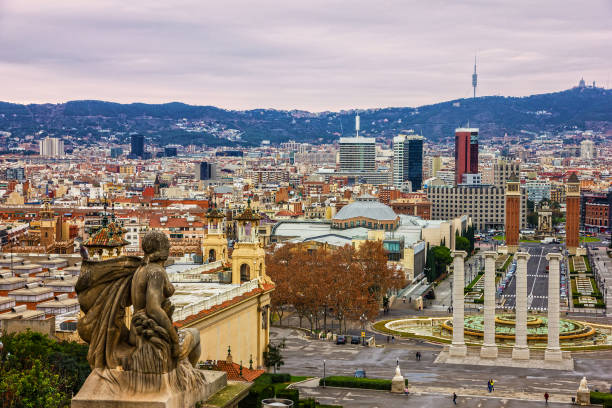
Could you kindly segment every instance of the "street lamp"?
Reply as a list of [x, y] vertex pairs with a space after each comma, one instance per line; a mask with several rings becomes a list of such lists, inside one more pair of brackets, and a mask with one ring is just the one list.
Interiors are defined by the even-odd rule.
[[362, 345], [366, 346], [365, 345], [365, 327], [367, 320], [367, 318], [364, 313], [360, 316], [360, 320], [362, 324]]
[[326, 369], [326, 361], [324, 358], [323, 363], [323, 388], [325, 388], [326, 384], [325, 386]]

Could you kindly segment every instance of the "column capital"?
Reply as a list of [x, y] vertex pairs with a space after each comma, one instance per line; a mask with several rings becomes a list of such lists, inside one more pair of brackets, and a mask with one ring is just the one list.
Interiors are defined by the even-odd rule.
[[560, 253], [554, 252], [552, 253], [548, 253], [546, 256], [547, 261], [556, 260], [560, 261], [563, 257], [564, 256]]
[[467, 252], [465, 251], [452, 251], [451, 255], [452, 255], [453, 258], [458, 257], [460, 257], [464, 259], [467, 255]]
[[497, 258], [498, 254], [496, 251], [484, 251], [483, 254], [485, 258]]
[[525, 252], [516, 252], [514, 256], [518, 259], [522, 259], [529, 260], [531, 256], [530, 255], [529, 253]]

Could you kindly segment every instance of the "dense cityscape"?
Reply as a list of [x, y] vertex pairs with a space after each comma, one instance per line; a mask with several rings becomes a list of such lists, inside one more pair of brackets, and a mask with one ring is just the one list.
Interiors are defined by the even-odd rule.
[[[188, 78], [190, 48], [171, 66], [156, 59], [170, 50], [145, 51], [129, 61], [144, 78], [159, 69], [159, 88], [147, 82], [145, 93], [130, 68], [108, 64], [109, 75], [80, 67], [81, 61], [117, 61], [126, 56], [85, 56], [91, 45], [77, 44], [83, 53], [64, 68], [55, 68], [55, 82], [73, 96], [79, 86], [97, 90], [97, 99], [67, 100], [63, 94], [41, 103], [53, 90], [53, 81], [37, 81], [40, 97], [11, 84], [0, 107], [0, 406], [4, 408], [161, 407], [253, 408], [258, 407], [464, 407], [612, 406], [612, 92], [596, 59], [571, 83], [563, 82], [572, 71], [557, 61], [547, 74], [557, 90], [508, 97], [489, 90], [513, 77], [513, 61], [544, 60], [527, 51], [505, 61], [494, 56], [509, 49], [490, 48], [478, 53], [462, 81], [472, 86], [447, 99], [448, 90], [415, 88], [413, 107], [377, 107], [381, 100], [395, 102], [396, 87], [377, 82], [371, 108], [327, 109], [341, 101], [364, 96], [338, 85], [347, 94], [330, 96], [324, 77], [286, 94], [284, 88], [261, 94], [261, 103], [283, 108], [240, 108], [252, 105], [272, 71], [282, 79], [290, 69], [276, 71], [282, 51], [270, 48], [241, 49], [230, 34], [226, 51], [215, 50], [204, 71], [223, 84], [216, 88], [191, 79], [204, 104], [156, 103], [170, 89], [193, 101]], [[110, 21], [136, 28], [157, 18], [162, 31], [148, 34], [162, 41], [164, 31], [192, 41], [182, 28], [203, 34], [184, 12], [193, 11], [215, 33], [227, 22], [237, 34], [241, 30], [229, 20], [221, 24], [204, 6], [189, 4], [184, 11], [149, 5], [137, 23], [114, 14]], [[34, 11], [9, 1], [6, 33], [13, 33]], [[70, 19], [46, 9], [54, 23], [93, 18], [100, 10], [65, 6]], [[107, 91], [122, 95], [141, 92], [143, 103], [104, 102]], [[378, 70], [395, 76], [394, 60], [385, 60], [393, 43], [370, 52], [390, 67]], [[25, 69], [10, 72], [0, 57], [0, 69], [19, 84], [34, 73]], [[318, 20], [305, 24], [314, 39], [341, 41], [339, 33], [311, 33]], [[61, 60], [50, 51], [32, 66], [47, 68]], [[85, 29], [108, 34], [108, 42], [130, 49], [131, 42], [112, 38], [110, 28]], [[262, 79], [237, 93], [232, 81], [242, 84], [241, 74]], [[285, 39], [299, 47], [302, 31], [291, 26]], [[451, 85], [456, 78], [439, 65], [438, 81]], [[548, 26], [552, 20], [538, 8], [536, 21]], [[433, 8], [413, 5], [415, 12], [428, 17]], [[246, 68], [234, 63], [236, 54], [255, 65]], [[344, 28], [353, 32], [359, 9]], [[435, 40], [439, 48], [461, 40]], [[265, 60], [266, 73], [258, 72], [259, 57]], [[426, 67], [410, 71], [427, 79]], [[289, 4], [274, 11], [293, 15]], [[144, 41], [134, 30], [125, 39]], [[259, 10], [250, 12], [275, 27]], [[321, 53], [317, 63], [336, 61]], [[79, 73], [66, 80], [64, 73], [76, 68]], [[235, 38], [259, 38], [249, 31]], [[358, 80], [370, 78], [352, 67]], [[531, 37], [518, 43], [530, 50]], [[603, 29], [593, 44], [611, 33]], [[381, 23], [398, 17], [380, 14]], [[314, 103], [317, 110], [294, 109]], [[61, 41], [46, 37], [52, 49]], [[320, 72], [336, 75], [336, 68], [327, 68]], [[443, 20], [456, 17], [445, 9]], [[133, 18], [134, 9], [119, 8]], [[488, 21], [492, 38], [499, 35]], [[493, 38], [482, 42], [496, 48]]]

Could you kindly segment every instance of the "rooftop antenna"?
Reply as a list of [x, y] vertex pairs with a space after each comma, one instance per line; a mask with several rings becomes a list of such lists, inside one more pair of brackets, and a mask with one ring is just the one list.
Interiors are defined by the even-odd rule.
[[355, 119], [356, 137], [359, 138], [360, 122], [360, 118], [358, 114], [357, 114], [355, 118]]
[[477, 79], [477, 69], [476, 60], [476, 56], [475, 54], [474, 67], [474, 72], [472, 76], [473, 95], [474, 100], [476, 97]]

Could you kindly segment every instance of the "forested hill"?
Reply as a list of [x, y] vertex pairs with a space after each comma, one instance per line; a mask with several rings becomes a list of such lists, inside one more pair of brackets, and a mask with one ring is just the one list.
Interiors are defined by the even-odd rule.
[[[24, 105], [0, 102], [0, 131], [7, 131], [20, 138], [30, 134], [37, 137], [73, 135], [79, 142], [88, 143], [119, 133], [119, 138], [127, 138], [130, 132], [138, 132], [163, 145], [168, 143], [220, 145], [258, 145], [262, 139], [277, 143], [289, 140], [317, 143], [332, 142], [342, 135], [353, 135], [355, 111], [309, 113], [305, 111], [288, 111], [268, 109], [241, 111], [225, 110], [210, 106], [194, 106], [176, 102], [164, 104], [145, 104], [141, 103], [123, 104], [88, 100], [54, 104], [36, 104]], [[549, 131], [553, 132], [576, 128], [581, 129], [612, 130], [612, 90], [588, 87], [571, 89], [561, 92], [520, 97], [489, 96], [472, 99], [461, 99], [414, 108], [403, 107], [360, 110], [362, 135], [388, 141], [401, 130], [413, 129], [431, 140], [439, 140], [452, 137], [454, 128], [468, 124], [480, 128], [483, 139], [526, 131], [538, 132]]]

